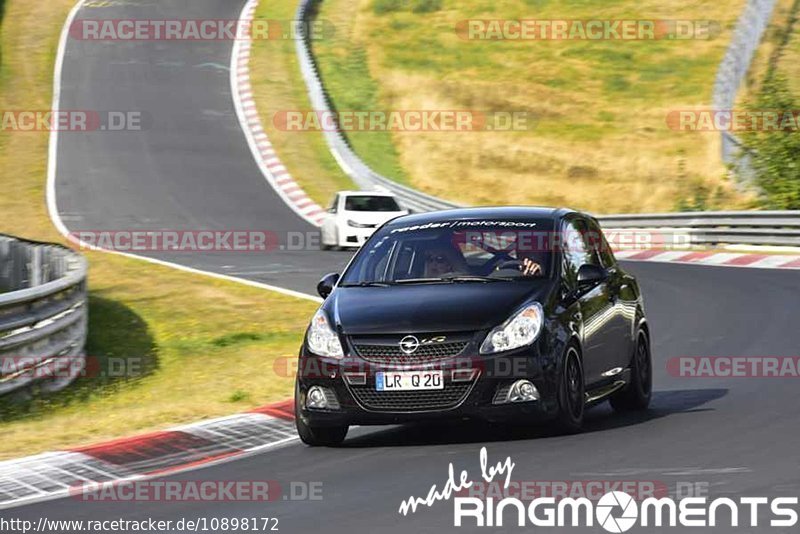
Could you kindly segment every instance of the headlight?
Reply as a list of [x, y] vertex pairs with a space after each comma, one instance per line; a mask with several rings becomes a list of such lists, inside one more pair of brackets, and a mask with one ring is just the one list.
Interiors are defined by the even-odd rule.
[[485, 354], [506, 351], [532, 344], [537, 338], [542, 329], [543, 321], [543, 309], [539, 303], [533, 303], [519, 311], [502, 324], [490, 331], [480, 348], [480, 353]]
[[374, 228], [376, 224], [365, 224], [356, 222], [352, 220], [348, 220], [347, 223], [349, 226], [357, 228]]
[[309, 349], [314, 353], [321, 356], [331, 357], [339, 359], [343, 358], [343, 349], [337, 335], [330, 326], [324, 312], [320, 309], [315, 314], [309, 326], [307, 336], [307, 341]]

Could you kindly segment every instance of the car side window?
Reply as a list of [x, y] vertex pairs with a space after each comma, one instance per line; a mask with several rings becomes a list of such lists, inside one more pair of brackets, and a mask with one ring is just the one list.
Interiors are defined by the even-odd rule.
[[588, 234], [588, 229], [585, 221], [578, 219], [573, 219], [565, 222], [562, 231], [562, 245], [564, 264], [564, 273], [565, 277], [570, 284], [574, 284], [577, 279], [577, 272], [582, 265], [587, 264], [601, 265], [596, 248], [592, 246]]
[[331, 213], [337, 213], [338, 209], [338, 205], [340, 197], [341, 196], [337, 194], [334, 198], [332, 202], [327, 211]]
[[596, 250], [603, 267], [607, 269], [614, 267], [616, 264], [616, 260], [609, 244], [599, 225], [593, 220], [589, 220], [588, 225], [589, 231], [588, 236], [590, 237], [589, 241]]

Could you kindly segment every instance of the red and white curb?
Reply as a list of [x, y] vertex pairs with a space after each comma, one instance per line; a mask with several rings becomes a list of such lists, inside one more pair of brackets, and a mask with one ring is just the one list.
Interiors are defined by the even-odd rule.
[[623, 250], [614, 252], [617, 259], [628, 261], [638, 261], [676, 263], [712, 266], [757, 268], [768, 269], [800, 269], [800, 255], [784, 255], [748, 253], [693, 251], [673, 251], [652, 249], [654, 250]]
[[83, 485], [110, 483], [145, 479], [224, 461], [297, 440], [293, 412], [293, 399], [260, 407], [249, 412], [177, 427], [171, 429], [58, 452], [51, 452], [23, 458], [0, 462], [0, 509], [12, 507], [67, 496]]
[[[316, 226], [321, 225], [325, 212], [319, 205], [314, 202], [296, 182], [278, 157], [262, 125], [253, 95], [250, 79], [249, 63], [252, 43], [250, 39], [241, 39], [234, 42], [231, 60], [231, 88], [236, 112], [252, 153], [265, 178], [287, 205], [301, 217]], [[259, 0], [249, 0], [245, 5], [240, 15], [240, 24], [247, 25], [253, 20]]]

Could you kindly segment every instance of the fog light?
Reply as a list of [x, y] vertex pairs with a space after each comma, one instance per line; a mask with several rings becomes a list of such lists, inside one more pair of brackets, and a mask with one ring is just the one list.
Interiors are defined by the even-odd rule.
[[328, 401], [324, 391], [322, 387], [316, 386], [312, 386], [308, 391], [306, 399], [306, 408], [324, 409], [328, 407]]
[[533, 383], [528, 380], [518, 380], [512, 384], [503, 386], [498, 389], [493, 401], [494, 404], [500, 404], [518, 402], [528, 402], [540, 400], [539, 392]]
[[519, 391], [521, 396], [527, 399], [536, 398], [537, 392], [535, 386], [528, 382], [520, 384]]
[[305, 401], [305, 407], [309, 409], [340, 410], [340, 405], [335, 393], [331, 388], [320, 386], [311, 386], [307, 393]]
[[519, 380], [513, 384], [508, 393], [508, 402], [526, 402], [539, 400], [540, 397], [537, 389], [533, 383], [527, 380]]

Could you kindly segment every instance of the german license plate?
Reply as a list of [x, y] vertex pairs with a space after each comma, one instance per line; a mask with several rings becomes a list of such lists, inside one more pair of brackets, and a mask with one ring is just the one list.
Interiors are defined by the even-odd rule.
[[376, 391], [383, 391], [433, 390], [444, 389], [443, 374], [442, 370], [434, 370], [430, 371], [418, 371], [376, 372]]

